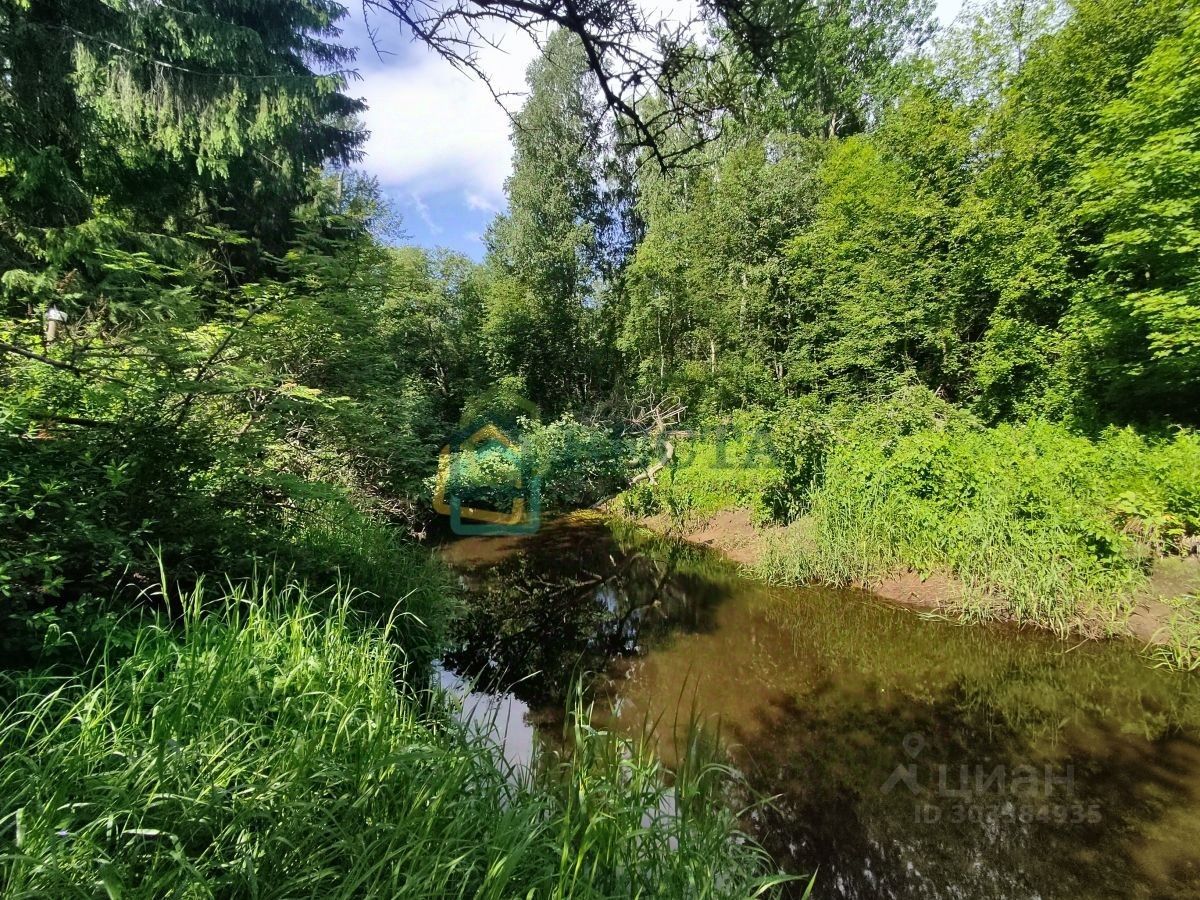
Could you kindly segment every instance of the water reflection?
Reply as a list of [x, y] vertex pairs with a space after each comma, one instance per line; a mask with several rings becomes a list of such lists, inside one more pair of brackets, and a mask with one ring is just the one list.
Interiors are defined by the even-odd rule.
[[614, 709], [616, 725], [632, 731], [651, 723], [667, 763], [692, 711], [717, 731], [753, 790], [777, 800], [749, 815], [745, 826], [792, 872], [820, 871], [818, 894], [825, 897], [1039, 898], [1200, 896], [1200, 696], [1197, 679], [1152, 669], [1124, 643], [1069, 645], [1042, 633], [931, 621], [853, 592], [773, 590], [746, 580], [709, 554], [659, 541], [625, 527], [594, 523], [551, 527], [507, 560], [469, 575], [474, 599], [446, 667], [505, 705], [510, 759], [531, 753], [537, 729], [555, 733], [571, 679], [579, 671], [602, 673], [591, 689]]
[[702, 574], [699, 555], [692, 547], [644, 544], [630, 531], [623, 542], [600, 522], [583, 525], [552, 525], [526, 544], [521, 554], [469, 577], [472, 598], [468, 612], [458, 624], [453, 647], [443, 656], [446, 667], [470, 680], [479, 691], [509, 692], [531, 707], [563, 708], [574, 676], [606, 672], [615, 660], [638, 657], [679, 631], [702, 631], [714, 629], [716, 609], [726, 594]]

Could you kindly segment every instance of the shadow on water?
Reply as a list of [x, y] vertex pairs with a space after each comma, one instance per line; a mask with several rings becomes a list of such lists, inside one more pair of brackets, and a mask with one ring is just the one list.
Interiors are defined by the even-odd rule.
[[1200, 679], [1153, 669], [1124, 642], [1068, 644], [1042, 632], [1003, 627], [966, 627], [921, 617], [854, 591], [772, 589], [740, 577], [724, 561], [694, 547], [666, 542], [623, 524], [591, 521], [554, 525], [500, 555], [481, 543], [475, 569], [469, 552], [457, 555], [472, 597], [453, 649], [444, 658], [443, 684], [474, 684], [473, 700], [501, 725], [506, 755], [527, 763], [539, 741], [555, 739], [572, 679], [579, 672], [598, 673], [590, 689], [616, 726], [633, 732], [654, 721], [658, 748], [668, 765], [691, 714], [714, 727], [755, 795], [775, 798], [746, 816], [745, 826], [789, 872], [819, 871], [818, 896], [854, 898], [1200, 898]]

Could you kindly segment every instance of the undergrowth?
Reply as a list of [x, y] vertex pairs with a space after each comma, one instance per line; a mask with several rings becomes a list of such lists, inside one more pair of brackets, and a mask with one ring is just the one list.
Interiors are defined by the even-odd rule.
[[[1200, 436], [1186, 429], [1155, 436], [1114, 428], [1090, 437], [1044, 421], [986, 427], [969, 414], [917, 388], [875, 406], [821, 410], [798, 406], [783, 410], [770, 426], [769, 462], [758, 463], [732, 440], [695, 449], [663, 478], [624, 496], [627, 511], [708, 515], [720, 508], [746, 507], [789, 527], [775, 534], [758, 572], [777, 582], [870, 583], [900, 569], [950, 574], [961, 586], [964, 611], [974, 617], [999, 617], [1043, 624], [1058, 630], [1111, 628], [1129, 612], [1132, 593], [1162, 556], [1180, 552], [1200, 527]], [[712, 461], [733, 459], [756, 463], [725, 468]]]
[[849, 430], [832, 445], [823, 463], [823, 478], [808, 492], [806, 514], [813, 524], [801, 538], [789, 531], [769, 555], [763, 570], [778, 580], [869, 581], [903, 566], [925, 573], [944, 569], [962, 583], [967, 612], [984, 617], [997, 615], [1066, 630], [1077, 625], [1113, 623], [1127, 614], [1130, 590], [1143, 580], [1157, 556], [1177, 550], [1182, 536], [1198, 528], [1197, 500], [1200, 495], [1200, 440], [1188, 432], [1155, 442], [1126, 430], [1114, 430], [1092, 440], [1045, 422], [987, 428], [948, 424], [880, 438], [878, 430]]

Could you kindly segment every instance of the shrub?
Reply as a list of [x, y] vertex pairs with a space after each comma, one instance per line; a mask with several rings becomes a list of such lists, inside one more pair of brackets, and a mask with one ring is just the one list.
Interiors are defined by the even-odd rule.
[[1112, 430], [1093, 440], [1044, 421], [984, 428], [962, 417], [918, 427], [884, 428], [879, 411], [872, 411], [838, 433], [823, 459], [823, 473], [807, 497], [811, 525], [803, 539], [775, 549], [769, 568], [791, 579], [815, 578], [835, 582], [876, 579], [895, 567], [908, 566], [922, 572], [947, 569], [964, 583], [972, 609], [1066, 628], [1084, 618], [1110, 620], [1124, 613], [1119, 600], [1140, 579], [1156, 554], [1173, 550], [1184, 531], [1194, 530], [1200, 448], [1195, 435], [1183, 431], [1168, 439], [1148, 439], [1128, 430]]
[[769, 489], [779, 480], [776, 451], [772, 438], [770, 414], [761, 408], [735, 412], [731, 416], [700, 423], [684, 435], [673, 437], [674, 454], [652, 483], [643, 481], [626, 493], [622, 500], [625, 510], [633, 514], [667, 513], [675, 518], [710, 515], [723, 509], [748, 508], [760, 522], [770, 517]]
[[630, 450], [626, 442], [599, 427], [580, 423], [567, 413], [556, 421], [546, 424], [528, 424], [525, 440], [541, 478], [544, 502], [553, 509], [574, 509], [592, 505], [611, 496], [624, 487], [628, 479]]
[[[542, 509], [552, 511], [570, 510], [590, 506], [617, 493], [627, 483], [631, 450], [628, 443], [597, 426], [583, 424], [568, 414], [551, 423], [542, 424], [521, 416], [514, 426], [502, 427], [502, 433], [516, 445], [503, 447], [495, 439], [469, 449], [454, 451], [447, 476], [446, 497], [458, 497], [464, 505], [477, 505], [496, 510], [511, 510], [514, 499], [530, 495], [536, 478]], [[436, 488], [430, 479], [431, 491]]]

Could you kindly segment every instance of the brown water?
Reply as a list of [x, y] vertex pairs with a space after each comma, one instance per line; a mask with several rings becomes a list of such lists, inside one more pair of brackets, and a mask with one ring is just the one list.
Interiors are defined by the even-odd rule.
[[472, 539], [453, 548], [473, 598], [456, 647], [444, 660], [443, 682], [449, 686], [475, 685], [466, 707], [490, 711], [510, 759], [527, 763], [539, 742], [555, 739], [573, 675], [593, 672], [591, 691], [619, 727], [632, 731], [651, 725], [668, 764], [678, 735], [693, 714], [716, 732], [752, 790], [774, 801], [745, 816], [745, 826], [789, 872], [818, 872], [816, 896], [831, 898], [1200, 898], [1200, 679], [1153, 668], [1126, 642], [1062, 642], [1042, 632], [936, 621], [857, 592], [770, 588], [738, 576], [732, 566], [703, 551], [666, 542], [627, 526], [592, 520], [554, 525], [519, 545], [499, 539]]

